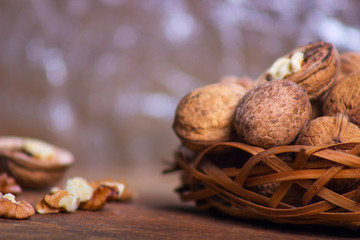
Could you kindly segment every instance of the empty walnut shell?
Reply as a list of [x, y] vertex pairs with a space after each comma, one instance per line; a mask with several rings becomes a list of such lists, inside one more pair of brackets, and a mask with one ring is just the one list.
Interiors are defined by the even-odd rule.
[[[0, 137], [0, 172], [5, 172], [14, 178], [19, 185], [25, 188], [39, 189], [52, 186], [60, 180], [68, 167], [72, 165], [74, 160], [73, 156], [70, 152], [43, 142], [39, 140], [19, 137]], [[31, 151], [27, 150], [25, 145], [29, 143], [37, 147], [45, 147], [43, 152], [47, 152], [49, 157], [49, 159], [41, 159]], [[42, 148], [36, 153], [41, 153]], [[51, 152], [47, 151], [51, 148]]]
[[232, 121], [235, 108], [239, 101], [244, 95], [246, 91], [243, 87], [237, 84], [229, 83], [215, 83], [194, 90], [180, 101], [177, 108], [173, 125], [173, 129], [184, 145], [190, 149], [196, 152], [200, 151], [209, 146], [215, 143], [223, 141], [232, 141], [236, 136]]
[[360, 72], [356, 72], [346, 76], [342, 79], [339, 79], [333, 87], [329, 91], [325, 100], [323, 104], [322, 110], [323, 114], [329, 116], [334, 115], [338, 113], [345, 113], [360, 106]]
[[317, 146], [334, 144], [338, 143], [355, 142], [360, 142], [360, 128], [353, 123], [349, 122], [349, 119], [346, 115], [340, 114], [336, 116], [325, 116], [317, 118], [309, 122], [302, 130], [299, 135], [298, 139], [296, 140], [296, 144], [303, 145], [310, 145]]
[[[300, 70], [296, 72], [284, 77], [284, 79], [297, 83], [306, 90], [310, 100], [315, 100], [328, 90], [331, 85], [335, 80], [340, 70], [340, 57], [336, 48], [330, 43], [318, 42], [310, 44], [298, 48], [283, 57], [289, 57], [298, 52], [304, 53], [304, 62]], [[274, 80], [267, 70], [257, 80], [257, 85], [265, 82]]]
[[305, 90], [295, 83], [287, 80], [275, 80], [270, 82], [262, 84], [248, 92], [245, 95], [240, 101], [235, 111], [234, 124], [239, 138], [247, 143], [265, 148], [269, 148], [277, 146], [286, 145], [292, 142], [297, 136], [306, 122], [310, 119], [312, 108]]

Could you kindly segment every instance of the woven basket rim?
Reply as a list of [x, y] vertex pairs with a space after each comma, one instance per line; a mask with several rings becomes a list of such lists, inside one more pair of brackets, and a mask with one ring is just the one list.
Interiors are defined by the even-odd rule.
[[[354, 186], [351, 190], [340, 193], [326, 186], [329, 181], [357, 181], [360, 177], [360, 142], [351, 142], [320, 146], [294, 145], [280, 146], [267, 149], [238, 142], [221, 142], [212, 145], [201, 152], [192, 156], [179, 149], [175, 155], [175, 164], [177, 169], [187, 176], [178, 192], [182, 201], [195, 201], [199, 209], [215, 208], [229, 215], [245, 218], [265, 219], [275, 222], [298, 224], [316, 224], [355, 227], [360, 227], [360, 190]], [[238, 150], [251, 155], [242, 166], [222, 167], [215, 164], [211, 159], [212, 153], [215, 148], [225, 148]], [[301, 197], [301, 205], [294, 205], [282, 200], [293, 185], [300, 186], [305, 192]], [[270, 197], [251, 190], [251, 187], [260, 186], [277, 182], [278, 186]], [[289, 162], [280, 158], [280, 154], [294, 154], [293, 160]], [[320, 200], [313, 201], [314, 197]]]

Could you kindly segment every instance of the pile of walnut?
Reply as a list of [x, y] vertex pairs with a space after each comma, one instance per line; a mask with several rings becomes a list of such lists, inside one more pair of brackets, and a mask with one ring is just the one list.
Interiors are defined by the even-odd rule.
[[344, 142], [360, 142], [360, 71], [360, 54], [352, 52], [339, 54], [335, 46], [330, 43], [318, 42], [300, 47], [276, 60], [273, 64], [256, 79], [252, 81], [247, 78], [226, 77], [219, 82], [196, 89], [187, 95], [179, 102], [174, 119], [173, 128], [183, 145], [194, 152], [199, 152], [215, 143], [227, 141], [238, 141], [268, 149], [273, 147], [292, 144], [311, 145], [325, 145]]
[[55, 187], [51, 189], [49, 194], [45, 195], [42, 200], [37, 203], [35, 208], [37, 213], [43, 214], [50, 213], [69, 212], [73, 212], [78, 209], [95, 211], [96, 210], [100, 210], [104, 207], [106, 203], [113, 201], [126, 201], [131, 199], [132, 195], [131, 191], [127, 188], [125, 183], [121, 181], [105, 180], [94, 182], [87, 182], [84, 178], [76, 177], [71, 179], [67, 180], [65, 187], [62, 189]]

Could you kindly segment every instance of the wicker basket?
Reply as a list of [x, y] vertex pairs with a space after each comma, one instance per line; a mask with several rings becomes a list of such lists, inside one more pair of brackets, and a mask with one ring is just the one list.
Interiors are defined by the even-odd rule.
[[[360, 178], [360, 157], [356, 156], [360, 153], [360, 143], [355, 142], [324, 146], [305, 146], [293, 145], [276, 147], [265, 150], [261, 148], [237, 142], [224, 142], [213, 145], [197, 155], [191, 153], [182, 147], [178, 149], [175, 155], [175, 169], [182, 171], [182, 185], [176, 190], [183, 201], [195, 201], [198, 208], [202, 209], [215, 208], [227, 214], [243, 218], [264, 219], [276, 222], [298, 224], [317, 224], [356, 227], [360, 227], [360, 191], [357, 186]], [[220, 154], [216, 153], [218, 148], [225, 149], [229, 152]]]

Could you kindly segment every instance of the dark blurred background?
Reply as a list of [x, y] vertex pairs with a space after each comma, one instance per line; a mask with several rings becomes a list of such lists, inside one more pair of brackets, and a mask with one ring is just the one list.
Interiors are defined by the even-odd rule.
[[177, 0], [100, 0], [96, 1], [66, 0], [51, 1], [45, 0], [1, 0], [0, 16], [0, 135], [14, 135], [38, 138], [71, 150], [76, 157], [76, 167], [100, 170], [113, 165], [119, 169], [156, 169], [160, 172], [163, 167], [162, 161], [171, 160], [173, 151], [180, 144], [171, 128], [175, 108], [181, 97], [197, 87], [218, 81], [221, 77], [229, 75], [257, 77], [277, 58], [298, 46], [320, 40], [334, 43], [339, 51], [360, 51], [360, 2], [347, 0], [276, 0], [262, 1], [230, 0], [226, 1], [210, 0], [185, 1]]

